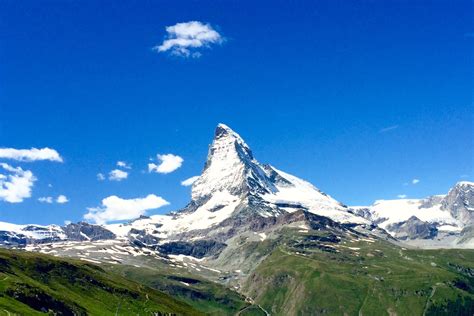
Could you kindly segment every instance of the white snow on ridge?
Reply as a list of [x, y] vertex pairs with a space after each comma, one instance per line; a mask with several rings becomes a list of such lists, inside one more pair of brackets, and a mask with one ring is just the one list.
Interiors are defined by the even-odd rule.
[[[161, 238], [166, 238], [171, 235], [185, 232], [193, 230], [199, 230], [208, 228], [221, 222], [231, 216], [235, 209], [240, 203], [239, 197], [232, 195], [227, 190], [214, 193], [209, 200], [195, 211], [191, 213], [181, 213], [173, 215], [155, 215], [150, 217], [150, 219], [140, 219], [135, 221], [130, 224], [115, 224], [105, 226], [118, 236], [126, 236], [130, 229], [134, 228], [140, 230], [145, 230], [149, 233]], [[162, 224], [158, 229], [155, 224]], [[155, 231], [159, 231], [159, 234], [153, 233]]]
[[60, 227], [56, 225], [52, 225], [44, 226], [32, 224], [22, 225], [13, 224], [5, 222], [0, 222], [0, 231], [7, 231], [16, 234], [21, 234], [28, 237], [28, 238], [41, 240], [39, 239], [51, 238], [56, 237], [62, 239], [66, 239], [66, 236]]
[[[228, 191], [224, 190], [213, 194], [210, 200], [209, 200], [195, 211], [191, 213], [180, 213], [174, 218], [171, 216], [163, 216], [158, 218], [159, 222], [163, 225], [160, 229], [164, 234], [169, 235], [175, 233], [179, 233], [194, 230], [205, 229], [217, 224], [230, 217], [240, 202], [239, 197], [230, 194]], [[152, 218], [156, 218], [154, 215]]]
[[372, 206], [366, 207], [370, 210], [374, 220], [385, 218], [386, 220], [380, 223], [379, 226], [386, 229], [388, 225], [405, 221], [414, 216], [423, 221], [433, 223], [441, 223], [444, 224], [438, 228], [441, 230], [450, 231], [459, 230], [459, 222], [446, 210], [442, 210], [440, 204], [436, 204], [433, 206], [428, 208], [420, 206], [423, 204], [424, 200], [420, 199], [398, 199], [396, 200], [377, 200]]
[[[282, 185], [276, 184], [277, 191], [274, 193], [268, 194], [261, 196], [267, 201], [275, 204], [284, 203], [298, 205], [308, 208], [309, 211], [315, 214], [328, 217], [338, 222], [346, 223], [348, 222], [362, 224], [366, 224], [370, 222], [359, 216], [354, 215], [348, 212], [346, 208], [337, 201], [328, 195], [324, 194], [310, 183], [301, 179], [272, 167], [279, 175], [291, 183], [293, 185]], [[290, 211], [289, 207], [284, 210]]]
[[462, 186], [474, 186], [474, 182], [466, 181], [461, 181], [457, 183], [457, 185]]
[[17, 232], [21, 232], [21, 229], [28, 225], [18, 225], [5, 222], [0, 222], [0, 231], [6, 231]]

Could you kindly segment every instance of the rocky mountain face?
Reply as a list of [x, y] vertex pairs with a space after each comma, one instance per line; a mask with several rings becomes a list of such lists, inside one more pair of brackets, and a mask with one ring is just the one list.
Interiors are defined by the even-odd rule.
[[449, 211], [452, 216], [460, 223], [461, 227], [471, 226], [474, 222], [474, 183], [465, 181], [464, 182], [460, 182], [454, 186], [442, 200], [441, 205], [442, 209]]
[[411, 216], [408, 220], [401, 222], [390, 224], [387, 226], [387, 230], [395, 233], [395, 237], [400, 240], [415, 239], [431, 239], [437, 236], [438, 230], [435, 223], [431, 223], [422, 221], [415, 216]]

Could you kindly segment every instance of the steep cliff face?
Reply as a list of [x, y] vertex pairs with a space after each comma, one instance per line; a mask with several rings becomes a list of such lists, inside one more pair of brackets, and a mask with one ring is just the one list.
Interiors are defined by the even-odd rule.
[[441, 202], [442, 208], [448, 211], [453, 217], [459, 221], [461, 226], [464, 227], [472, 225], [474, 220], [474, 183], [465, 181], [458, 183], [450, 190], [446, 196]]

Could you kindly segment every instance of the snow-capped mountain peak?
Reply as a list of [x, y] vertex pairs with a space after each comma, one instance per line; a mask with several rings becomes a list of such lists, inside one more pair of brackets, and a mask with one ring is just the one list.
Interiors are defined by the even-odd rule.
[[194, 182], [192, 189], [192, 200], [198, 204], [206, 202], [208, 198], [217, 192], [222, 192], [226, 191], [231, 195], [242, 195], [254, 190], [265, 192], [274, 191], [275, 189], [272, 183], [268, 179], [264, 169], [254, 158], [251, 149], [239, 135], [226, 125], [220, 124], [216, 127], [214, 139], [209, 148], [208, 155], [202, 175]]
[[[240, 222], [246, 217], [250, 218], [254, 216], [267, 217], [275, 217], [285, 213], [291, 213], [299, 210], [303, 210], [327, 217], [339, 222], [368, 223], [364, 218], [350, 213], [346, 207], [307, 182], [277, 169], [269, 165], [259, 163], [255, 158], [250, 148], [240, 135], [224, 124], [219, 124], [216, 129], [212, 143], [209, 148], [207, 159], [202, 174], [193, 184], [191, 196], [191, 201], [186, 208], [169, 216], [154, 216], [149, 220], [141, 221], [140, 227], [147, 227], [149, 221], [161, 225], [158, 229], [160, 238], [174, 236], [194, 230], [208, 229], [231, 218], [238, 218]], [[155, 230], [154, 225], [150, 225], [151, 230]], [[112, 231], [117, 228], [111, 227]]]

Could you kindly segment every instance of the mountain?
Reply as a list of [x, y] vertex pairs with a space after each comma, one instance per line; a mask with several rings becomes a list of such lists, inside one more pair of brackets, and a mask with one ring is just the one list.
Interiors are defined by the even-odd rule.
[[260, 163], [254, 156], [250, 148], [238, 134], [224, 124], [218, 124], [202, 173], [192, 186], [191, 199], [186, 207], [166, 215], [143, 216], [127, 223], [119, 223], [99, 226], [86, 223], [71, 224], [63, 227], [51, 226], [0, 224], [0, 244], [55, 256], [75, 258], [154, 288], [186, 302], [202, 312], [220, 315], [232, 314], [279, 315], [383, 315], [437, 315], [441, 314], [468, 315], [474, 313], [474, 251], [467, 249], [424, 250], [419, 248], [445, 247], [452, 248], [472, 248], [474, 232], [472, 221], [472, 183], [460, 182], [446, 195], [417, 200], [378, 201], [369, 207], [349, 207], [337, 201], [311, 184], [270, 165]]
[[85, 222], [73, 223], [67, 225], [63, 227], [56, 225], [52, 225], [44, 226], [31, 224], [29, 225], [17, 225], [0, 221], [0, 245], [15, 247], [24, 247], [30, 244], [35, 244], [59, 242], [70, 241], [93, 241], [111, 239], [117, 238], [114, 234], [102, 226], [89, 224]]
[[405, 243], [421, 247], [445, 247], [474, 248], [474, 236], [471, 231], [474, 224], [474, 183], [465, 181], [457, 183], [446, 195], [437, 195], [422, 199], [379, 200], [369, 207], [352, 207], [351, 211], [355, 214], [359, 215], [376, 224], [388, 232], [394, 237], [401, 240]]
[[281, 215], [301, 211], [327, 217], [339, 223], [370, 224], [365, 218], [350, 213], [347, 207], [307, 182], [268, 165], [259, 163], [254, 157], [249, 147], [240, 136], [224, 124], [219, 124], [216, 129], [214, 139], [209, 149], [208, 156], [202, 174], [193, 184], [190, 203], [183, 209], [168, 215], [158, 215], [140, 219], [128, 224], [107, 225], [107, 229], [122, 237], [129, 235], [132, 230], [144, 232], [156, 243], [163, 240], [189, 239], [200, 235], [211, 236], [217, 240], [222, 241], [234, 235], [244, 225], [261, 226]]

